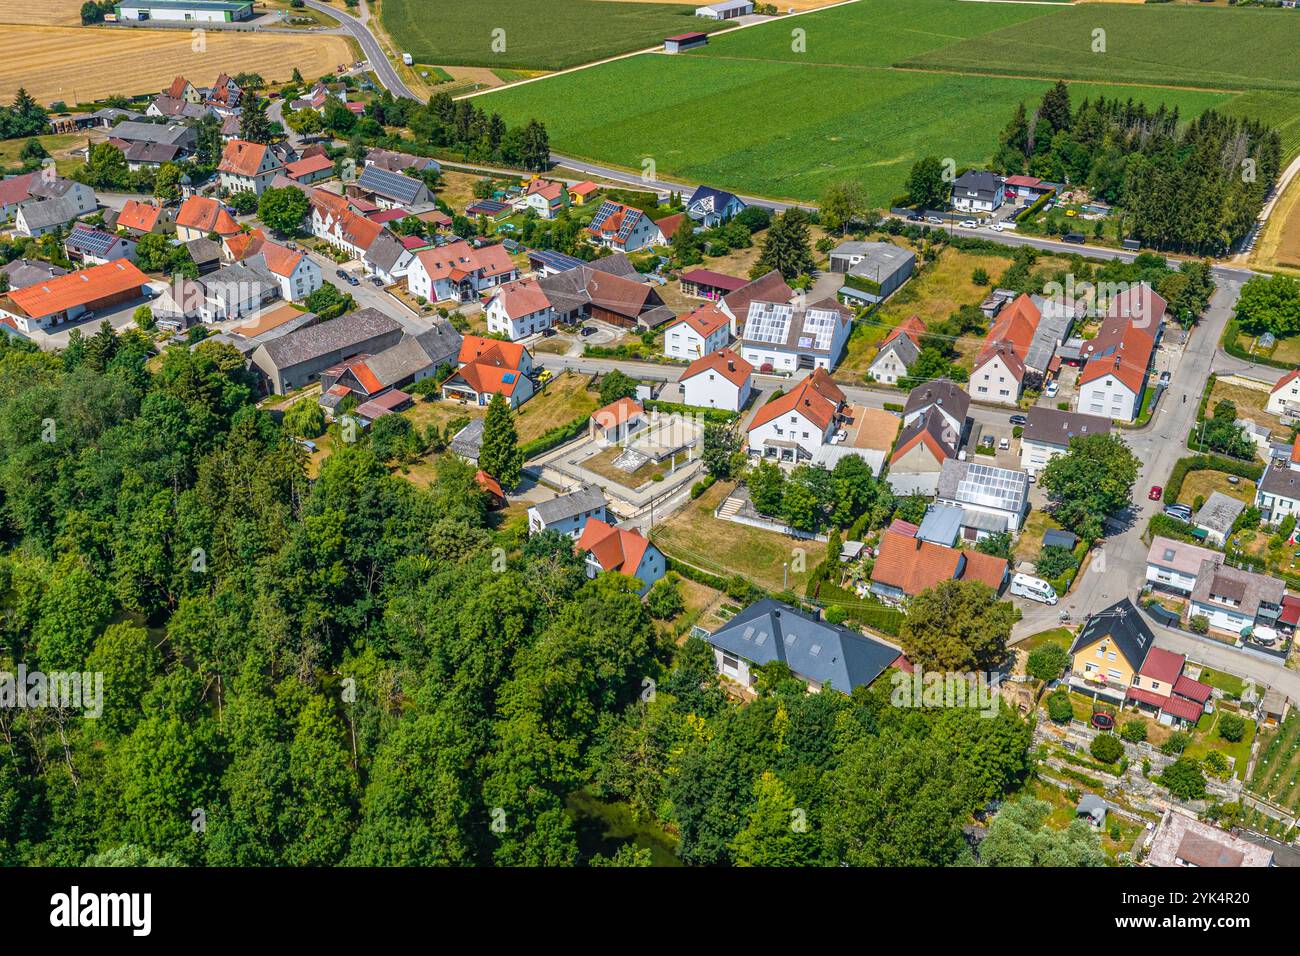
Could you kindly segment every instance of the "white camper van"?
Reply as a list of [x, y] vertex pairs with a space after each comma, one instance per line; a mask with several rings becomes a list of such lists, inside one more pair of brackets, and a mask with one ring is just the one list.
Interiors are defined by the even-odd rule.
[[1045, 580], [1020, 573], [1013, 576], [1010, 588], [1010, 594], [1025, 597], [1038, 602], [1053, 605], [1058, 604], [1058, 597], [1052, 586]]

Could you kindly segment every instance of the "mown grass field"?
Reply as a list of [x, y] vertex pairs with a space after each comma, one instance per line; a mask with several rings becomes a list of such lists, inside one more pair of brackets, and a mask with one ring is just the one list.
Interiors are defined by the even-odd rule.
[[[683, 55], [646, 54], [483, 96], [476, 102], [514, 122], [542, 118], [557, 152], [637, 170], [650, 158], [661, 176], [779, 198], [815, 200], [830, 183], [849, 177], [864, 183], [872, 202], [881, 206], [902, 192], [907, 172], [918, 157], [933, 155], [972, 165], [987, 161], [1017, 101], [1033, 105], [1058, 75], [1079, 76], [1070, 86], [1075, 100], [1102, 95], [1176, 107], [1187, 117], [1211, 107], [1263, 119], [1281, 128], [1287, 152], [1300, 150], [1300, 106], [1286, 90], [1300, 81], [1292, 66], [1300, 41], [1300, 16], [1256, 16], [1256, 11], [1089, 3], [1086, 7], [969, 3], [952, 0], [861, 0], [852, 4], [720, 35], [703, 48]], [[1091, 28], [1107, 29], [1107, 54], [1090, 54]], [[1073, 34], [1089, 24], [1075, 55]]]
[[[1137, 82], [1202, 88], [1300, 90], [1300, 73], [1296, 69], [1296, 52], [1300, 47], [1300, 19], [1290, 10], [1203, 8], [1190, 6], [1109, 4], [1065, 7], [1034, 20], [986, 32], [979, 36], [910, 58], [906, 65], [983, 73], [1059, 77], [1070, 79]], [[1094, 52], [1095, 32], [1104, 31], [1104, 52]]]
[[[417, 62], [441, 65], [474, 65], [507, 68], [555, 70], [649, 47], [674, 34], [719, 29], [723, 24], [693, 17], [693, 7], [675, 3], [611, 2], [607, 0], [482, 0], [383, 0], [381, 11], [383, 25], [399, 49], [411, 53]], [[494, 30], [504, 30], [504, 51], [493, 49]]]

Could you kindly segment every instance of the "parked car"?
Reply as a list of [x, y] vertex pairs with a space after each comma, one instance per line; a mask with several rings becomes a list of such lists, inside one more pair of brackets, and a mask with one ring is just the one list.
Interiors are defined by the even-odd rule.
[[337, 277], [346, 279], [348, 276], [348, 271], [342, 268], [338, 268], [336, 271], [336, 275]]
[[385, 285], [384, 281], [381, 277], [377, 276], [373, 276], [369, 279], [374, 285], [378, 287], [382, 287]]
[[1023, 426], [1027, 424], [1027, 417], [1022, 414], [1014, 414], [1009, 417], [1010, 424]]
[[1233, 475], [1229, 475], [1227, 478], [1228, 483], [1231, 485], [1236, 485], [1240, 483], [1240, 477]]
[[1171, 373], [1167, 370], [1162, 372], [1161, 373], [1159, 379], [1160, 384], [1168, 385], [1171, 379]]
[[347, 281], [350, 286], [360, 286], [360, 281], [355, 276], [347, 275]]
[[1077, 244], [1083, 244], [1085, 241], [1085, 236], [1081, 233], [1074, 232], [1063, 235], [1061, 239], [1065, 242]]
[[1157, 485], [1153, 485], [1148, 494], [1149, 500], [1158, 500], [1162, 497], [1163, 491], [1162, 486]]
[[918, 214], [910, 214], [906, 217], [906, 221], [911, 222], [920, 222], [924, 221], [922, 217]]
[[927, 217], [926, 222], [937, 225], [943, 225], [944, 220], [938, 217], [930, 216], [932, 217]]
[[557, 334], [555, 329], [552, 327], [545, 327], [541, 333], [543, 337], [548, 338], [553, 336]]
[[597, 329], [593, 326], [584, 326], [580, 331], [580, 335], [584, 337], [589, 336], [596, 333]]
[[1055, 396], [1059, 390], [1059, 385], [1057, 381], [1053, 381], [1048, 383], [1045, 389], [1045, 395], [1050, 398]]
[[1192, 513], [1190, 507], [1183, 505], [1170, 505], [1163, 508], [1163, 513], [1169, 517], [1189, 524], [1192, 518]]
[[988, 228], [993, 231], [1000, 233], [1006, 229], [1005, 223], [997, 222], [988, 223]]
[[1003, 436], [999, 441], [998, 445], [999, 449], [1004, 451], [1009, 449], [1010, 446], [1008, 437]]
[[979, 224], [976, 220], [971, 219], [967, 219], [960, 222], [959, 225], [961, 228], [974, 229], [978, 228]]

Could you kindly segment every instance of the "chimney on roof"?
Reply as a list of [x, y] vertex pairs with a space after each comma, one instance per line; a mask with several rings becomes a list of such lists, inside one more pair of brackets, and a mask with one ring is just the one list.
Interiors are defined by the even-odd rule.
[[733, 359], [728, 359], [727, 361], [728, 371], [735, 371], [735, 363]]

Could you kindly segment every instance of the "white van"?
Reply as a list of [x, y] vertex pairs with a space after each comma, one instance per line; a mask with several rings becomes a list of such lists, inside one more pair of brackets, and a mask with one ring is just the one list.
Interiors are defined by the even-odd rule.
[[1013, 595], [1022, 596], [1038, 602], [1053, 605], [1058, 604], [1058, 597], [1054, 589], [1047, 581], [1021, 573], [1017, 573], [1013, 576], [1009, 592]]

